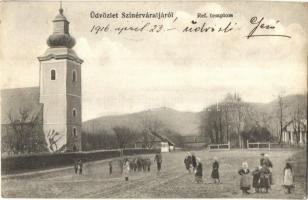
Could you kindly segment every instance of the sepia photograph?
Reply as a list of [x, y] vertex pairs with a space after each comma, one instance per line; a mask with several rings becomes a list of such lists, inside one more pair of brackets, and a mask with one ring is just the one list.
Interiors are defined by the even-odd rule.
[[79, 1], [33, 1], [5, 0], [0, 3], [0, 28], [1, 190], [1, 198], [118, 199], [132, 198], [137, 199], [208, 199], [307, 199], [307, 134], [308, 2], [254, 1], [195, 1], [161, 0]]

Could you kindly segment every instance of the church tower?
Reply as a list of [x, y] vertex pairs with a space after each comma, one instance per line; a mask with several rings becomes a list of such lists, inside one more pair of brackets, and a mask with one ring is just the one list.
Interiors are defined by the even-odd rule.
[[47, 40], [48, 48], [43, 56], [38, 57], [40, 64], [40, 101], [43, 105], [43, 129], [48, 147], [51, 152], [62, 151], [81, 151], [81, 128], [82, 124], [81, 101], [81, 65], [83, 62], [76, 54], [72, 48], [75, 44], [75, 39], [69, 34], [69, 22], [63, 14], [63, 10], [61, 5], [58, 14], [53, 21], [53, 32]]

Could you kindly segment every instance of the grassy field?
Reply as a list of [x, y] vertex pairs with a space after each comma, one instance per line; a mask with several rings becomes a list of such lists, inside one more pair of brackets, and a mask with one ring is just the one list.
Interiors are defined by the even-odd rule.
[[[257, 194], [253, 193], [248, 196], [242, 196], [239, 186], [239, 176], [237, 172], [243, 161], [247, 161], [250, 169], [256, 167], [259, 161], [259, 157], [260, 151], [234, 150], [230, 151], [196, 151], [195, 154], [203, 161], [204, 179], [204, 184], [195, 184], [193, 175], [188, 173], [185, 169], [183, 162], [186, 152], [176, 152], [163, 154], [163, 164], [161, 173], [157, 175], [155, 165], [152, 165], [151, 172], [139, 172], [130, 174], [130, 179], [127, 183], [119, 172], [118, 162], [114, 162], [114, 173], [110, 177], [108, 169], [108, 163], [101, 161], [85, 164], [83, 175], [75, 175], [72, 168], [65, 169], [39, 175], [33, 175], [22, 177], [12, 177], [8, 178], [2, 177], [2, 197], [25, 197], [30, 198], [37, 197], [60, 198], [256, 198], [303, 199], [306, 193], [306, 165], [305, 154], [302, 152], [283, 150], [277, 150], [269, 152], [262, 151], [269, 154], [274, 166], [273, 170], [274, 184], [268, 194]], [[282, 185], [282, 174], [283, 168], [287, 159], [291, 159], [293, 164], [296, 165], [298, 159], [305, 164], [300, 167], [296, 167], [295, 190], [293, 194], [285, 194]], [[218, 157], [220, 164], [220, 172], [222, 184], [213, 184], [210, 177], [211, 169], [211, 163], [214, 156]]]

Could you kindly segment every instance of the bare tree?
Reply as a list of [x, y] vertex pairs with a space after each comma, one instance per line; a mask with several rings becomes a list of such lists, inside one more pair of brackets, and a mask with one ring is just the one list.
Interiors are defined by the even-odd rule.
[[27, 153], [41, 151], [45, 151], [46, 144], [40, 136], [40, 132], [39, 128], [40, 124], [38, 118], [38, 113], [31, 113], [30, 109], [25, 107], [21, 107], [15, 115], [11, 109], [8, 114], [8, 118], [10, 122], [9, 124], [13, 133], [11, 137], [7, 141], [9, 144], [9, 148], [17, 153]]
[[280, 93], [278, 96], [278, 106], [277, 113], [279, 124], [279, 144], [281, 144], [282, 140], [283, 129], [284, 125], [285, 118], [284, 113], [285, 108], [287, 107], [283, 100], [283, 97]]
[[300, 108], [300, 106], [298, 102], [296, 109], [293, 113], [292, 119], [293, 117], [293, 122], [292, 124], [294, 133], [296, 138], [294, 139], [296, 139], [296, 143], [298, 144], [300, 140], [301, 126], [301, 121], [304, 117], [303, 109], [302, 111]]
[[135, 136], [134, 132], [129, 129], [128, 127], [123, 127], [117, 126], [112, 128], [116, 136], [117, 141], [119, 148], [124, 149], [126, 148], [128, 144], [134, 140]]

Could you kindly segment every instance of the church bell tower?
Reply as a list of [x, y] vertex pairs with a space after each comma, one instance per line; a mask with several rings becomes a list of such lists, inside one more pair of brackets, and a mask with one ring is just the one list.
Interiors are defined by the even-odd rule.
[[81, 96], [81, 65], [83, 62], [76, 54], [72, 48], [75, 46], [75, 39], [69, 34], [69, 22], [63, 14], [63, 10], [61, 5], [58, 14], [53, 21], [53, 32], [46, 41], [49, 47], [44, 54], [38, 58], [40, 65], [40, 101], [43, 105], [43, 128], [48, 148], [52, 152], [75, 151], [81, 151], [81, 133], [82, 129]]

